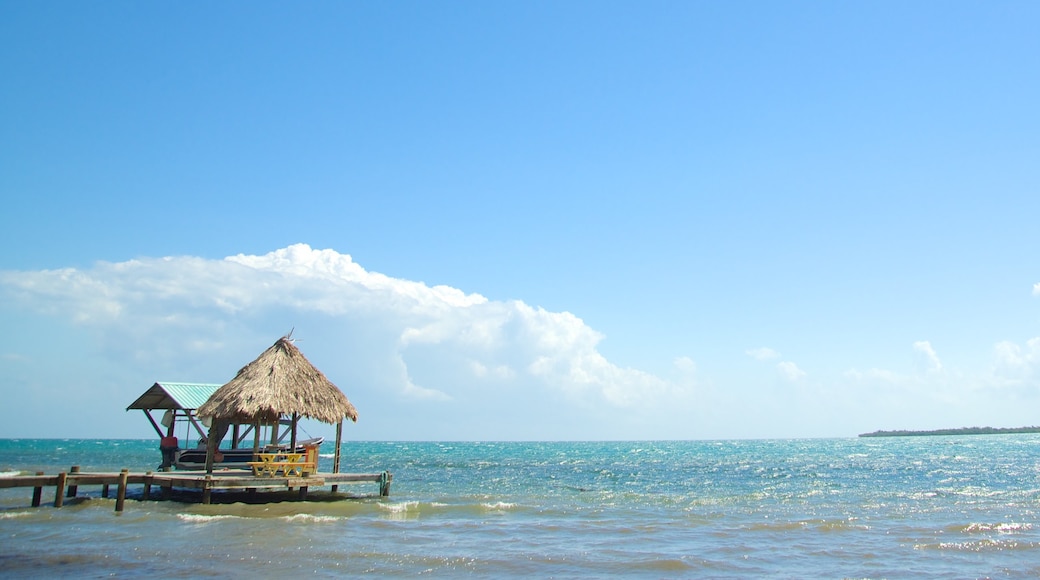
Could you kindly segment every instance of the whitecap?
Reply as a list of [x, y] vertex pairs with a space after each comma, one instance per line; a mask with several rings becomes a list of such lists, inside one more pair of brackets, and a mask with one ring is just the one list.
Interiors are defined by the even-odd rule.
[[408, 501], [410, 502], [388, 503], [384, 503], [378, 504], [380, 508], [395, 513], [400, 513], [408, 511], [419, 506], [419, 502], [415, 501]]
[[331, 516], [327, 516], [307, 514], [294, 514], [296, 515], [282, 517], [282, 519], [288, 522], [319, 523], [328, 523], [335, 522], [343, 518]]
[[6, 513], [0, 513], [0, 520], [5, 519], [10, 519], [22, 517], [26, 517], [32, 515], [30, 512], [12, 512]]
[[486, 509], [496, 511], [503, 511], [515, 508], [518, 504], [512, 503], [499, 501], [494, 503], [484, 503], [480, 505]]
[[1034, 527], [1028, 523], [1005, 522], [1003, 523], [994, 524], [972, 523], [965, 527], [964, 531], [969, 533], [978, 532], [984, 532], [1013, 533], [1030, 530]]
[[21, 475], [22, 471], [0, 471], [0, 478], [8, 478], [15, 477]]
[[212, 515], [190, 514], [178, 514], [177, 517], [182, 520], [189, 523], [203, 524], [228, 519], [238, 519], [238, 516], [224, 515]]

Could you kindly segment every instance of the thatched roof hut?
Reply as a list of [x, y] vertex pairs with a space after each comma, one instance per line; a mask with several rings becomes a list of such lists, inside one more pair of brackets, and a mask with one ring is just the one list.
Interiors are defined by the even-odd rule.
[[218, 389], [197, 411], [199, 416], [239, 423], [271, 423], [290, 415], [315, 419], [324, 423], [335, 424], [346, 418], [356, 422], [358, 417], [357, 410], [338, 387], [313, 365], [287, 337], [282, 337], [253, 361], [241, 369], [232, 380]]
[[197, 411], [198, 416], [211, 419], [212, 425], [208, 439], [207, 471], [212, 469], [212, 457], [217, 443], [226, 431], [228, 424], [272, 424], [276, 426], [282, 416], [292, 417], [292, 446], [296, 446], [296, 428], [298, 419], [302, 417], [337, 425], [337, 458], [340, 443], [342, 422], [345, 418], [357, 422], [358, 410], [337, 387], [302, 354], [287, 336], [281, 338], [249, 364], [242, 368], [232, 380], [219, 388]]

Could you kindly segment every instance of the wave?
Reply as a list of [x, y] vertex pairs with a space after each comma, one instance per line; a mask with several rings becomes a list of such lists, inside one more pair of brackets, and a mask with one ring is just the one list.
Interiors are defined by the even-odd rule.
[[962, 552], [1006, 552], [1019, 550], [1026, 551], [1036, 550], [1040, 545], [1033, 542], [1022, 542], [1011, 540], [984, 539], [980, 540], [957, 542], [943, 542], [931, 544], [915, 544], [913, 549], [923, 551], [932, 550]]
[[0, 520], [7, 519], [11, 519], [23, 517], [27, 517], [33, 515], [31, 512], [5, 512], [0, 514]]
[[447, 503], [434, 501], [430, 502], [410, 501], [383, 503], [377, 504], [379, 508], [394, 516], [416, 516], [422, 513], [439, 512], [466, 513], [475, 513], [504, 512], [520, 508], [519, 504], [505, 501], [473, 503]]
[[20, 471], [0, 471], [0, 478], [9, 478], [18, 476], [23, 473]]
[[991, 498], [998, 497], [1007, 493], [1002, 490], [997, 490], [976, 486], [968, 486], [961, 488], [941, 488], [937, 490], [938, 492], [955, 496], [974, 498]]
[[870, 526], [855, 522], [855, 518], [844, 520], [817, 519], [762, 522], [745, 525], [742, 529], [749, 531], [778, 532], [785, 532], [810, 529], [820, 532], [853, 532], [869, 530]]
[[513, 503], [499, 501], [494, 503], [483, 503], [481, 504], [485, 509], [493, 511], [506, 511], [517, 507], [517, 504]]
[[222, 520], [243, 519], [239, 516], [227, 515], [213, 515], [191, 514], [177, 514], [177, 518], [188, 523], [203, 524], [210, 523]]
[[421, 502], [416, 501], [405, 501], [407, 502], [387, 503], [381, 503], [377, 505], [382, 509], [394, 513], [403, 513], [411, 511], [418, 511]]
[[954, 528], [954, 531], [958, 531], [966, 533], [995, 532], [1006, 534], [1028, 531], [1033, 529], [1033, 525], [1028, 523], [1003, 522], [1003, 523], [994, 524], [972, 523], [959, 528]]
[[346, 519], [341, 517], [306, 514], [294, 514], [296, 515], [282, 517], [282, 519], [288, 522], [301, 523], [331, 523]]

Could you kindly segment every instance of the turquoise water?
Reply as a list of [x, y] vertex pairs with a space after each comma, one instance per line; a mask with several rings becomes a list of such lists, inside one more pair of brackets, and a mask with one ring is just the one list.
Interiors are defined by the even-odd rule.
[[[100, 498], [100, 489], [80, 489], [78, 499], [54, 510], [52, 488], [44, 492], [44, 507], [30, 508], [31, 489], [0, 490], [0, 575], [12, 577], [195, 576], [269, 577], [281, 574], [516, 577], [781, 578], [955, 578], [1040, 576], [1040, 435], [994, 435], [904, 438], [744, 441], [483, 443], [353, 442], [343, 445], [343, 471], [394, 473], [390, 498], [377, 498], [375, 483], [348, 486], [350, 498], [336, 502], [329, 492], [311, 493], [312, 501], [298, 502], [289, 494], [270, 504], [246, 504], [237, 496], [222, 497], [213, 505], [174, 501], [128, 502], [124, 513], [115, 515], [113, 500]], [[0, 475], [16, 471], [57, 473], [76, 463], [85, 470], [154, 469], [160, 459], [156, 441], [0, 440]], [[331, 444], [322, 447], [324, 471], [331, 467]]]

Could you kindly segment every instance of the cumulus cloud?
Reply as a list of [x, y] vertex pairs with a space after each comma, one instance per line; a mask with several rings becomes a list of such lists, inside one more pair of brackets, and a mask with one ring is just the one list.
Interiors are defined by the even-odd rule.
[[939, 372], [943, 370], [943, 365], [929, 341], [916, 341], [913, 345], [913, 349], [922, 355], [925, 367], [928, 372]]
[[697, 367], [695, 362], [690, 358], [685, 356], [675, 358], [674, 363], [675, 367], [685, 374], [695, 374]]
[[[798, 367], [796, 363], [789, 361], [781, 361], [776, 364], [776, 369], [783, 378], [789, 381], [793, 382], [797, 381], [806, 376], [807, 373]], [[749, 349], [744, 353], [759, 361], [770, 361], [780, 359], [782, 355], [777, 351], [768, 347], [759, 347], [761, 348]]]
[[783, 361], [777, 364], [777, 368], [783, 377], [790, 381], [796, 381], [806, 376], [806, 372], [800, 369], [795, 363], [788, 361]]
[[1029, 339], [1023, 347], [1011, 341], [1003, 341], [996, 344], [993, 349], [995, 364], [994, 374], [1005, 383], [1015, 384], [1030, 380], [1040, 369], [1040, 337]]
[[759, 347], [761, 348], [750, 349], [746, 351], [746, 354], [757, 360], [761, 361], [774, 360], [780, 358], [780, 354], [776, 351], [767, 347]]
[[887, 369], [873, 368], [867, 371], [853, 369], [845, 372], [843, 376], [857, 383], [868, 383], [911, 390], [924, 391], [932, 391], [939, 393], [947, 388], [948, 384], [946, 379], [950, 378], [946, 373], [942, 373], [944, 366], [929, 341], [917, 341], [912, 344], [912, 348], [917, 357], [917, 365], [920, 372], [899, 372]]
[[210, 350], [235, 327], [277, 313], [285, 321], [311, 317], [333, 327], [366, 354], [354, 365], [371, 369], [367, 380], [388, 382], [403, 397], [432, 401], [449, 401], [468, 391], [495, 388], [518, 382], [569, 398], [621, 407], [638, 406], [678, 387], [647, 372], [616, 366], [596, 349], [603, 336], [570, 312], [552, 312], [517, 301], [490, 301], [483, 296], [446, 286], [432, 286], [368, 271], [346, 254], [297, 244], [262, 255], [240, 255], [214, 260], [192, 257], [145, 258], [118, 263], [99, 262], [90, 268], [0, 273], [0, 287], [33, 309], [72, 320], [77, 324], [121, 339], [140, 356], [152, 356], [175, 335], [184, 337], [182, 354], [191, 343]]

